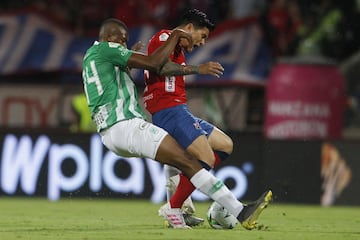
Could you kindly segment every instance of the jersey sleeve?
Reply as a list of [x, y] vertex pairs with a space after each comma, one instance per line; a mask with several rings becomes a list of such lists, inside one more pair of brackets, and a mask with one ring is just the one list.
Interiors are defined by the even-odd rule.
[[128, 60], [132, 54], [133, 52], [120, 44], [116, 43], [108, 42], [103, 42], [100, 47], [102, 56], [115, 65], [123, 67], [126, 67]]
[[160, 31], [155, 35], [154, 36], [150, 41], [148, 47], [148, 55], [150, 55], [158, 48], [163, 44], [164, 44], [169, 37], [170, 36], [169, 33], [164, 31]]

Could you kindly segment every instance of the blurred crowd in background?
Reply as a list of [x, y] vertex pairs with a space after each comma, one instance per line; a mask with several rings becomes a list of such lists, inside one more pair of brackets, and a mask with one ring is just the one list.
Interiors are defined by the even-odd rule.
[[256, 17], [263, 28], [264, 33], [273, 50], [275, 56], [304, 55], [315, 54], [333, 58], [342, 61], [359, 48], [360, 34], [360, 1], [356, 0], [339, 1], [335, 0], [218, 0], [129, 0], [125, 1], [113, 0], [1, 0], [0, 5], [0, 11], [10, 11], [31, 8], [50, 14], [71, 28], [76, 34], [88, 36], [96, 36], [100, 22], [109, 17], [113, 17], [123, 20], [130, 28], [146, 24], [156, 25], [160, 28], [170, 28], [176, 26], [183, 12], [190, 8], [196, 8], [205, 12], [218, 25], [225, 21], [250, 17]]
[[184, 11], [192, 8], [196, 8], [206, 13], [217, 25], [246, 18], [257, 18], [265, 39], [272, 51], [274, 62], [281, 57], [324, 57], [333, 60], [338, 63], [346, 78], [346, 87], [349, 98], [349, 109], [356, 109], [348, 114], [359, 114], [360, 104], [360, 55], [359, 51], [360, 43], [360, 0], [346, 0], [342, 1], [334, 0], [180, 0], [174, 1], [166, 0], [44, 0], [1, 0], [0, 5], [0, 13], [27, 10], [38, 11], [50, 15], [79, 36], [97, 36], [100, 23], [106, 18], [113, 17], [122, 20], [131, 28], [148, 24], [163, 28], [171, 28], [176, 26]]

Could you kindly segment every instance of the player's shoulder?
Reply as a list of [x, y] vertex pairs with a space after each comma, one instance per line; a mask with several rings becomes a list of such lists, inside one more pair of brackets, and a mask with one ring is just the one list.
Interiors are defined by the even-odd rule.
[[158, 41], [163, 42], [167, 40], [171, 33], [171, 30], [165, 29], [163, 29], [158, 32], [156, 34], [154, 40], [155, 38], [157, 42]]
[[171, 30], [163, 29], [153, 35], [153, 37], [149, 40], [148, 49], [148, 54], [150, 54], [156, 49], [159, 47], [167, 40], [171, 33]]
[[107, 48], [112, 49], [125, 48], [125, 47], [118, 43], [112, 42], [102, 41], [104, 42], [98, 42], [98, 44], [97, 44], [99, 48]]
[[122, 45], [118, 43], [112, 42], [100, 42], [100, 44], [98, 45], [101, 52], [104, 53], [108, 53], [110, 54], [115, 53], [119, 53], [123, 56], [128, 55], [131, 51]]

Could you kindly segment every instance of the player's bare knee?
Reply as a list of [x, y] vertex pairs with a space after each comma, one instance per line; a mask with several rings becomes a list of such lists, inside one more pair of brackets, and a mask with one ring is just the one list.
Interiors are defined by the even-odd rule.
[[233, 142], [231, 138], [230, 137], [226, 137], [228, 138], [225, 138], [224, 145], [224, 149], [223, 151], [230, 155], [233, 151]]
[[175, 161], [177, 162], [177, 166], [176, 167], [181, 170], [184, 175], [190, 178], [197, 172], [202, 168], [202, 167], [198, 161], [190, 157], [191, 158], [187, 157], [179, 161]]
[[196, 159], [197, 159], [203, 162], [212, 168], [213, 168], [215, 163], [216, 159], [214, 155], [213, 151], [209, 150], [211, 151], [205, 151], [207, 152], [203, 151], [204, 152], [199, 153], [196, 155], [194, 155]]

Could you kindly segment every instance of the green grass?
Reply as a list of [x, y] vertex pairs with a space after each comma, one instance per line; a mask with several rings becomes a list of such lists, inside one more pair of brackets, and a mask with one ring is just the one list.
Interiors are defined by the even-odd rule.
[[[65, 199], [55, 202], [51, 202], [45, 199], [0, 197], [0, 240], [24, 239], [28, 240], [53, 239], [75, 239], [79, 240], [106, 239], [123, 239], [130, 240], [137, 239], [141, 240], [152, 239], [169, 239], [173, 240], [180, 239], [192, 240], [203, 239], [223, 239], [270, 240], [285, 239], [290, 240], [294, 239], [303, 240], [333, 240], [360, 239], [360, 207], [336, 207], [324, 208], [317, 206], [271, 204], [263, 213], [259, 221], [262, 230], [256, 230], [248, 231], [239, 226], [231, 230], [219, 230], [211, 229], [207, 223], [192, 230], [168, 229], [163, 227], [163, 220], [157, 216], [157, 210], [160, 205], [153, 204], [148, 201], [133, 200], [85, 199]], [[197, 215], [204, 217], [210, 203], [196, 203]]]

